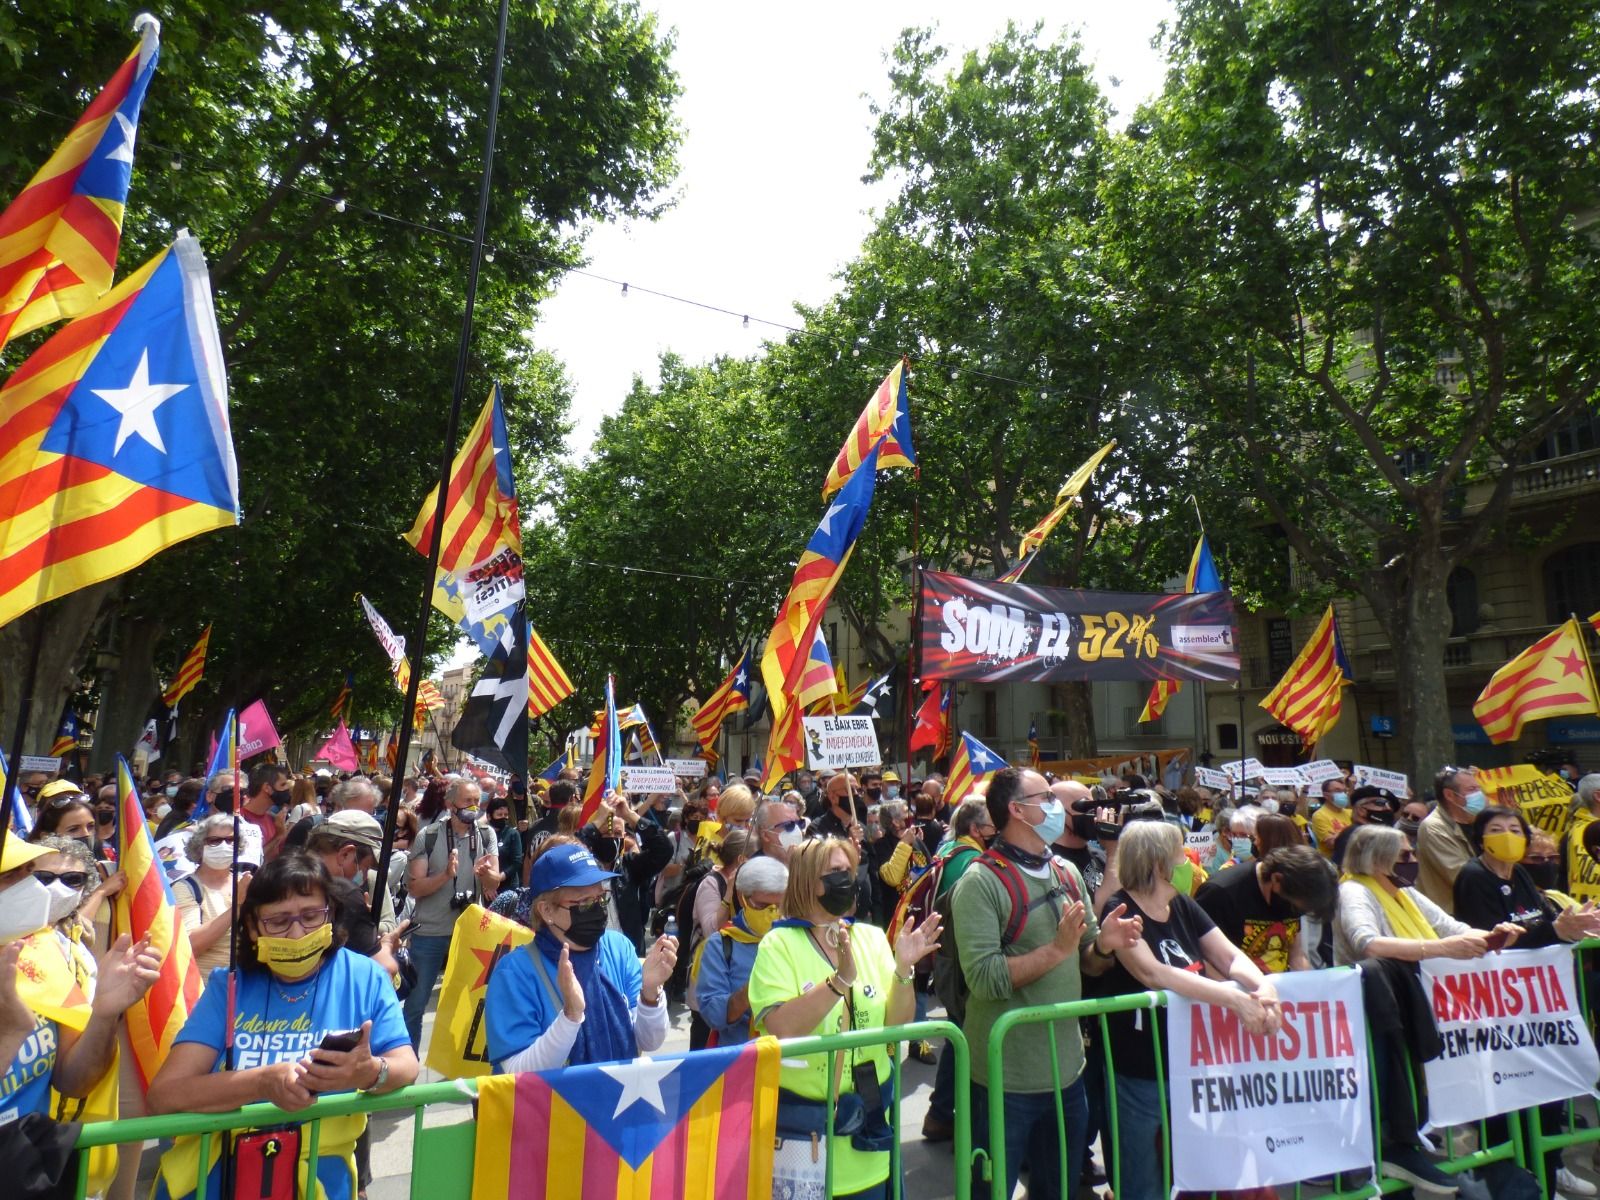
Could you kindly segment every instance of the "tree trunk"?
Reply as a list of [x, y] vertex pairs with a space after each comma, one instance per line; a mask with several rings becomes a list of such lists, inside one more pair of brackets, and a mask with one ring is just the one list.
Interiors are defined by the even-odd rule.
[[[104, 772], [113, 768], [117, 753], [130, 757], [159, 691], [154, 664], [154, 651], [164, 629], [152, 619], [142, 618], [120, 622], [116, 647], [120, 653], [116, 665], [108, 670], [102, 689], [100, 714], [91, 763], [91, 770]], [[161, 764], [163, 769], [168, 765], [164, 754]]]
[[1396, 586], [1363, 589], [1389, 637], [1393, 656], [1400, 728], [1407, 742], [1406, 767], [1415, 794], [1427, 788], [1435, 772], [1452, 761], [1455, 752], [1445, 675], [1445, 651], [1451, 623], [1446, 586], [1451, 566], [1450, 558], [1435, 545], [1415, 547], [1394, 577]]
[[1088, 681], [1069, 681], [1058, 685], [1061, 707], [1065, 715], [1068, 741], [1068, 757], [1073, 758], [1093, 757], [1097, 751], [1097, 745], [1092, 694], [1092, 683]]
[[66, 701], [78, 687], [86, 649], [90, 645], [115, 589], [115, 581], [86, 587], [19, 617], [0, 631], [0, 739], [6, 739], [0, 746], [10, 755], [13, 749], [9, 743], [14, 731], [20, 696], [31, 656], [37, 645], [39, 665], [22, 753], [43, 753], [50, 746]]

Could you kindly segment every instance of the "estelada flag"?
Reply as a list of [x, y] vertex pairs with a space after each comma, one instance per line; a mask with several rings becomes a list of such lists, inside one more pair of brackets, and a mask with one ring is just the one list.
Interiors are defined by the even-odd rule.
[[205, 260], [198, 242], [184, 231], [176, 240], [40, 346], [0, 389], [0, 625], [49, 600], [126, 572], [176, 542], [238, 522], [238, 479], [229, 423], [225, 375]]
[[747, 709], [750, 697], [753, 646], [746, 650], [730, 673], [691, 717], [691, 723], [701, 747], [708, 749], [713, 746], [723, 722], [730, 714]]
[[133, 22], [140, 41], [28, 185], [0, 215], [0, 351], [13, 338], [49, 323], [84, 312], [112, 286], [133, 165], [134, 145], [142, 103], [159, 59], [159, 21], [142, 13]]
[[623, 1200], [754, 1200], [772, 1197], [780, 1045], [769, 1037], [750, 1042], [678, 1055], [481, 1079], [471, 1200], [577, 1200], [601, 1196]]
[[762, 790], [769, 793], [785, 775], [805, 765], [806, 758], [802, 714], [799, 704], [790, 704], [781, 712], [773, 715], [762, 781]]
[[977, 780], [1005, 766], [1005, 760], [974, 737], [963, 731], [956, 741], [943, 801], [952, 808], [964, 800]]
[[1533, 644], [1495, 672], [1473, 705], [1473, 713], [1493, 743], [1515, 741], [1527, 720], [1541, 720], [1560, 715], [1580, 715], [1600, 712], [1593, 670], [1587, 656], [1583, 630], [1576, 618], [1572, 618]]
[[426, 1065], [448, 1078], [485, 1076], [494, 1073], [488, 1054], [484, 1006], [490, 974], [499, 960], [532, 941], [534, 932], [519, 923], [474, 904], [467, 907], [457, 919], [452, 934], [445, 977], [442, 984], [434, 1027], [429, 1042]]
[[881, 383], [858, 418], [830, 470], [822, 491], [824, 500], [844, 486], [876, 446], [878, 453], [874, 470], [916, 466], [910, 424], [907, 363], [903, 357]]
[[137, 1070], [143, 1086], [148, 1087], [201, 994], [202, 983], [185, 926], [177, 915], [176, 903], [155, 847], [131, 772], [124, 758], [117, 756], [118, 817], [118, 865], [128, 882], [115, 899], [115, 928], [137, 941], [148, 937], [151, 949], [161, 958], [160, 973], [151, 990], [126, 1011], [126, 1024]]
[[[439, 571], [458, 574], [493, 557], [501, 547], [509, 547], [520, 557], [522, 546], [520, 520], [508, 438], [499, 385], [495, 385], [452, 462], [448, 484], [439, 565]], [[438, 494], [437, 485], [425, 499], [412, 528], [403, 537], [425, 558], [430, 552]]]

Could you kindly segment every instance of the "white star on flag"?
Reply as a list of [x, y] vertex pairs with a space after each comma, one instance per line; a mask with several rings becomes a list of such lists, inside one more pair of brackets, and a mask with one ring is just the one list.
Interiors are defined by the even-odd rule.
[[847, 506], [837, 503], [833, 503], [829, 508], [819, 523], [819, 530], [830, 535], [832, 534], [831, 525], [832, 518], [838, 513], [844, 510]]
[[611, 1066], [602, 1065], [599, 1069], [623, 1087], [612, 1119], [618, 1118], [635, 1103], [644, 1102], [655, 1108], [661, 1115], [666, 1116], [666, 1104], [661, 1091], [661, 1082], [674, 1072], [682, 1061], [677, 1059], [665, 1062], [657, 1062], [647, 1057], [642, 1057], [632, 1062]]
[[742, 666], [736, 678], [736, 686], [741, 688], [748, 683], [748, 673]]
[[972, 761], [981, 770], [990, 761], [991, 755], [983, 748], [978, 748], [972, 756]]
[[115, 389], [91, 389], [95, 395], [117, 410], [121, 417], [112, 454], [119, 454], [129, 436], [138, 435], [159, 453], [166, 454], [162, 436], [155, 422], [155, 412], [165, 401], [188, 389], [189, 384], [151, 384], [149, 376], [149, 352], [146, 348], [128, 386]]
[[105, 156], [107, 161], [133, 163], [133, 150], [136, 127], [120, 110], [113, 113], [113, 119], [117, 124], [122, 137], [121, 142]]

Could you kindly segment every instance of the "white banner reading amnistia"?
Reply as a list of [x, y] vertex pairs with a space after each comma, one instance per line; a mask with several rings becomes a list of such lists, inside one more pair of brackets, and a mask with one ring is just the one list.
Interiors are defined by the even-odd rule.
[[1373, 1147], [1368, 1057], [1359, 972], [1351, 967], [1271, 976], [1282, 1003], [1283, 1025], [1275, 1035], [1248, 1035], [1237, 1012], [1219, 1005], [1195, 1003], [1168, 993], [1168, 1037], [1174, 1190], [1204, 1192], [1286, 1185], [1316, 1176], [1373, 1167]]
[[1479, 1118], [1589, 1094], [1600, 1071], [1600, 1059], [1584, 1020], [1573, 975], [1574, 951], [1568, 946], [1558, 945], [1536, 950], [1509, 950], [1474, 960], [1429, 959], [1421, 962], [1422, 978], [1444, 1046], [1441, 1056], [1423, 1064], [1429, 1097], [1430, 1127], [1473, 1122]]

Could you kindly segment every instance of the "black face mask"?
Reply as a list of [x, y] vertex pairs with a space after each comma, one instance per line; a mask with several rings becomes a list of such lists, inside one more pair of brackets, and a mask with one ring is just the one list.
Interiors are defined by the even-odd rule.
[[820, 901], [821, 907], [832, 916], [841, 917], [849, 913], [855, 906], [857, 897], [855, 879], [851, 872], [844, 870], [826, 872], [820, 877], [824, 889]]
[[98, 825], [112, 825], [115, 821], [115, 810], [102, 810], [96, 812], [96, 817]]
[[1370, 824], [1385, 826], [1391, 826], [1395, 824], [1397, 818], [1395, 813], [1389, 810], [1378, 810], [1369, 813], [1366, 821]]
[[695, 836], [701, 823], [701, 818], [697, 817], [688, 819], [684, 822], [684, 826], [687, 832], [690, 836]]
[[491, 818], [490, 825], [497, 830], [502, 830], [508, 825], [508, 819], [504, 816]]
[[580, 950], [591, 950], [599, 941], [607, 926], [607, 912], [605, 907], [598, 904], [579, 909], [568, 909], [568, 915], [570, 923], [565, 933], [567, 940]]
[[288, 804], [291, 798], [292, 793], [290, 789], [286, 788], [280, 790], [276, 790], [271, 793], [271, 799], [273, 804], [281, 807]]
[[1415, 886], [1418, 880], [1420, 863], [1414, 861], [1409, 862], [1397, 862], [1389, 874], [1390, 882], [1396, 886], [1402, 888]]
[[1542, 890], [1549, 890], [1558, 888], [1560, 884], [1560, 870], [1558, 862], [1523, 863], [1536, 886]]

